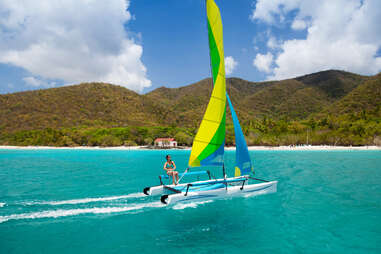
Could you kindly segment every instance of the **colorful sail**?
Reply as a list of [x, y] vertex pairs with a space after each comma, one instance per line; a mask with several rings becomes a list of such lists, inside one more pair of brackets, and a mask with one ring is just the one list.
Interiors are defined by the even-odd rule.
[[213, 82], [214, 85], [211, 97], [202, 121], [193, 143], [192, 150], [189, 161], [189, 166], [193, 167], [211, 165], [222, 165], [223, 161], [225, 138], [226, 99], [225, 69], [224, 60], [223, 38], [222, 27], [222, 23], [219, 9], [213, 0], [206, 0], [207, 18], [209, 42], [211, 67]]
[[253, 169], [251, 161], [248, 150], [247, 144], [244, 137], [239, 121], [232, 104], [230, 99], [228, 95], [227, 94], [227, 98], [229, 105], [229, 106], [231, 113], [234, 126], [235, 137], [236, 145], [236, 159], [235, 172], [235, 176], [246, 175], [251, 174], [249, 173], [253, 171]]

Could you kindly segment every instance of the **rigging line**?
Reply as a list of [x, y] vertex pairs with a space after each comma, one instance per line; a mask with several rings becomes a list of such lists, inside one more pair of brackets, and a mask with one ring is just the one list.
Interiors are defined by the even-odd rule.
[[183, 173], [181, 177], [177, 182], [177, 184], [180, 182], [185, 175], [189, 169], [189, 166]]
[[221, 123], [221, 121], [217, 121], [204, 118], [203, 120], [216, 123], [219, 124]]
[[260, 181], [265, 182], [270, 182], [268, 180], [260, 179], [248, 176], [250, 177], [247, 178]]
[[[213, 98], [224, 102], [226, 101], [221, 98], [215, 96], [211, 96], [211, 98]], [[218, 75], [220, 75], [219, 73]]]
[[220, 146], [224, 143], [219, 144], [217, 143], [213, 143], [205, 141], [201, 141], [201, 140], [194, 139], [194, 142], [199, 142], [208, 144], [218, 146]]
[[174, 192], [177, 193], [181, 193], [181, 191], [180, 191], [168, 186], [164, 186], [164, 188]]

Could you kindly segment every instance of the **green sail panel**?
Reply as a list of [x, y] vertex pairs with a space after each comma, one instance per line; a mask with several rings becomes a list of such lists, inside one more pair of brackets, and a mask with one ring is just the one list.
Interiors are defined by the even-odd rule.
[[214, 85], [210, 100], [198, 131], [194, 139], [191, 153], [188, 165], [194, 167], [208, 165], [222, 165], [223, 161], [225, 138], [226, 103], [226, 87], [225, 74], [224, 55], [223, 42], [222, 23], [219, 9], [213, 0], [206, 0], [208, 32], [210, 53], [211, 68]]

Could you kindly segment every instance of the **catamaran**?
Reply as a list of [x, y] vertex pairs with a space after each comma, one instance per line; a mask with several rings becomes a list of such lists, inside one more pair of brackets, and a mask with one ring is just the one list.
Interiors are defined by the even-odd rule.
[[[165, 179], [169, 179], [168, 175], [159, 175], [160, 185], [157, 186], [147, 187], [142, 191], [147, 195], [161, 195], [161, 202], [165, 204], [171, 204], [181, 202], [199, 201], [236, 196], [277, 192], [277, 181], [269, 181], [251, 177], [254, 173], [246, 142], [236, 113], [226, 90], [225, 69], [224, 58], [222, 24], [219, 8], [213, 0], [206, 0], [207, 20], [212, 78], [213, 80], [213, 90], [206, 111], [202, 120], [198, 131], [194, 139], [187, 169], [180, 176], [179, 183], [184, 177], [193, 176], [208, 176], [207, 180], [168, 185], [164, 183]], [[229, 106], [234, 126], [236, 149], [235, 176], [229, 178], [226, 173], [224, 162], [226, 112], [227, 102]], [[218, 179], [211, 174], [210, 170], [196, 171], [191, 170], [198, 167], [218, 167], [222, 168], [222, 173], [223, 177]]]

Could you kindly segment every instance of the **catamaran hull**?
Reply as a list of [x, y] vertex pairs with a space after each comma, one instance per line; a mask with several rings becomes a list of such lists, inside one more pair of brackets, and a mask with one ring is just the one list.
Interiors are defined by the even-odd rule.
[[273, 193], [277, 191], [277, 181], [273, 181], [269, 182], [256, 184], [250, 184], [244, 185], [243, 190], [241, 185], [236, 186], [232, 186], [224, 187], [218, 189], [212, 190], [193, 192], [188, 192], [186, 196], [185, 193], [178, 193], [166, 195], [161, 196], [161, 202], [168, 205], [170, 204], [181, 203], [194, 202], [216, 199], [220, 199], [228, 197], [240, 196], [244, 196], [259, 195], [264, 194]]
[[[151, 195], [153, 196], [157, 195], [161, 195], [169, 193], [174, 193], [165, 188], [166, 187], [175, 187], [175, 185], [158, 185], [160, 186], [156, 186], [148, 187], [144, 188], [143, 193], [147, 195]], [[177, 185], [180, 186], [186, 186], [186, 184], [181, 184], [183, 185]]]
[[[173, 188], [179, 189], [183, 188], [185, 190], [188, 183], [183, 183], [185, 184], [171, 185], [162, 185], [147, 187], [143, 189], [143, 193], [146, 195], [153, 195], [151, 196], [159, 195], [170, 194], [175, 193], [170, 189], [175, 189]], [[222, 181], [225, 179], [215, 179], [213, 180], [197, 181], [192, 183], [198, 184], [199, 183], [205, 183], [218, 181]], [[236, 179], [240, 179], [246, 177], [244, 176], [238, 176], [240, 177], [235, 177], [227, 178], [227, 180]]]

